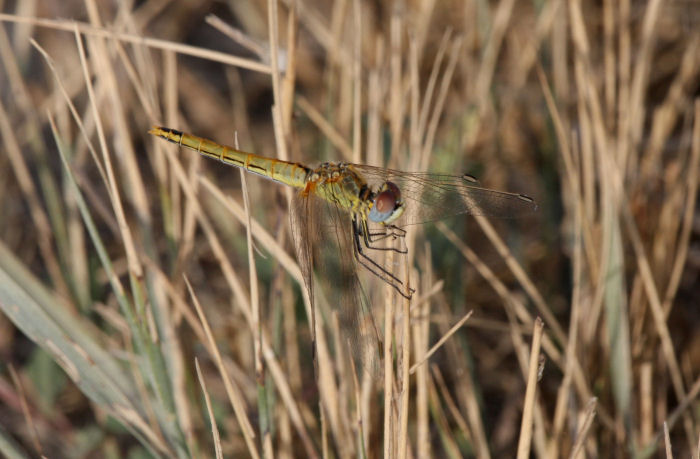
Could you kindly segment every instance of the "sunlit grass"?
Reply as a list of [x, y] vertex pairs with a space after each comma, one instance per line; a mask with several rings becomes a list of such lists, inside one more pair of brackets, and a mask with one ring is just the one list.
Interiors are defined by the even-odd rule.
[[[0, 18], [0, 212], [0, 352], [0, 451], [6, 457], [122, 457], [128, 454], [162, 457], [530, 457], [635, 457], [700, 455], [698, 330], [697, 189], [700, 153], [700, 104], [696, 101], [700, 48], [692, 4], [605, 2], [601, 4], [496, 2], [269, 2], [187, 5], [144, 2], [130, 12], [125, 4], [9, 2]], [[468, 216], [408, 228], [407, 250], [398, 268], [417, 293], [407, 302], [370, 276], [361, 277], [383, 340], [382, 360], [373, 371], [353, 367], [330, 292], [317, 292], [317, 328], [312, 332], [310, 303], [292, 245], [289, 217], [291, 190], [240, 172], [147, 136], [150, 125], [168, 126], [257, 153], [312, 165], [323, 160], [348, 160], [409, 170], [475, 175], [484, 187], [524, 193], [536, 199], [539, 212], [526, 218], [499, 220]], [[317, 271], [317, 282], [333, 281]]]

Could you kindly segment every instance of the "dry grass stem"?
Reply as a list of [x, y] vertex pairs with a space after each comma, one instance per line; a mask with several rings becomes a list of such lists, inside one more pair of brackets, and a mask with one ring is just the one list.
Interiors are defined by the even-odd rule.
[[205, 382], [199, 364], [199, 360], [195, 358], [195, 365], [199, 382], [204, 396], [210, 423], [211, 425], [213, 442], [214, 442], [216, 458], [218, 459], [222, 459], [223, 457], [219, 431], [216, 422], [212, 408], [209, 392], [207, 390]]
[[410, 373], [414, 374], [417, 368], [423, 365], [455, 332], [461, 328], [464, 324], [473, 314], [473, 310], [471, 310], [461, 319], [444, 335], [438, 340], [422, 358], [422, 359], [414, 364], [410, 369]]
[[538, 364], [541, 339], [544, 327], [543, 321], [538, 317], [535, 321], [533, 332], [532, 343], [530, 350], [530, 356], [527, 377], [527, 385], [525, 395], [519, 440], [517, 452], [517, 457], [521, 459], [529, 456], [532, 437], [532, 427], [534, 412], [534, 407], [536, 391], [538, 379]]
[[[700, 389], [698, 184], [700, 180], [700, 19], [692, 2], [566, 1], [424, 2], [284, 0], [217, 2], [35, 2], [3, 2], [0, 11], [0, 346], [0, 457], [35, 454], [190, 458], [209, 450], [219, 457], [491, 457], [698, 456]], [[387, 226], [365, 216], [382, 210], [385, 200], [404, 214]], [[335, 161], [351, 163], [307, 183], [302, 172]], [[276, 183], [258, 176], [284, 175], [299, 172]], [[323, 189], [347, 192], [324, 201]]]
[[222, 357], [217, 347], [210, 327], [197, 298], [188, 279], [185, 277], [185, 282], [203, 328], [207, 336], [209, 351], [214, 358], [218, 368], [230, 402], [240, 426], [252, 457], [258, 458], [259, 454], [252, 440], [255, 436], [253, 429], [246, 415], [240, 389], [237, 388], [230, 379], [224, 366]]

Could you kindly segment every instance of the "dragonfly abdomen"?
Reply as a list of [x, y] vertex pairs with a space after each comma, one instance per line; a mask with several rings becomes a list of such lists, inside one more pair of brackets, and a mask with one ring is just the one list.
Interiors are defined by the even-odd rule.
[[240, 151], [232, 147], [224, 145], [170, 128], [153, 126], [149, 133], [184, 147], [194, 150], [203, 155], [213, 159], [217, 159], [226, 164], [242, 168], [257, 175], [297, 188], [304, 188], [309, 170], [301, 164], [278, 160]]

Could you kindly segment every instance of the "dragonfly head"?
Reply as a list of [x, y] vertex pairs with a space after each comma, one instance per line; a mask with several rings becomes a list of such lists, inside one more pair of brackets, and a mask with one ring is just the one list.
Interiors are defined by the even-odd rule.
[[401, 193], [399, 187], [394, 183], [387, 181], [379, 188], [373, 199], [373, 204], [369, 213], [369, 219], [376, 223], [390, 224], [400, 217], [404, 213], [405, 207], [401, 197]]

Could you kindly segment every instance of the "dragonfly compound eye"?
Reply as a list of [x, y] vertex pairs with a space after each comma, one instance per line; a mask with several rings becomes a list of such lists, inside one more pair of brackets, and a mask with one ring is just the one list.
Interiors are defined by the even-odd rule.
[[369, 214], [369, 219], [374, 222], [387, 224], [391, 223], [400, 217], [405, 210], [401, 198], [400, 188], [392, 182], [385, 182], [374, 199], [372, 207]]

